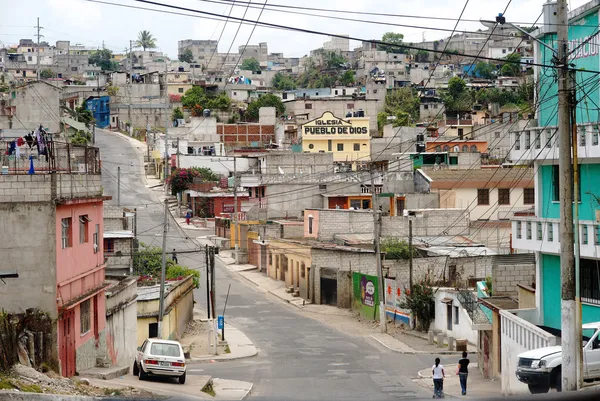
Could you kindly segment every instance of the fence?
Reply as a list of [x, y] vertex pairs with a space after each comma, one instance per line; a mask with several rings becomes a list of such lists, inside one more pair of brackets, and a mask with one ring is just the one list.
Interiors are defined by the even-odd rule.
[[33, 174], [48, 173], [73, 174], [101, 174], [101, 164], [98, 148], [55, 141], [50, 137], [44, 147], [34, 144], [30, 146], [26, 143], [18, 147], [15, 140], [4, 140], [0, 141], [2, 174], [29, 174], [33, 165]]

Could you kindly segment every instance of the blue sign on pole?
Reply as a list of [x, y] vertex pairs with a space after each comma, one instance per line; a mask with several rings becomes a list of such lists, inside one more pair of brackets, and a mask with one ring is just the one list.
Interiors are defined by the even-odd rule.
[[218, 329], [223, 329], [224, 327], [224, 316], [220, 315], [218, 317]]

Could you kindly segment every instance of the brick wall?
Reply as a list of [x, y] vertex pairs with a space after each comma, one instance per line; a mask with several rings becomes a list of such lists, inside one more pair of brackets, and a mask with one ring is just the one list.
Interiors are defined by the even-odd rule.
[[[128, 270], [121, 273], [129, 274], [129, 269], [133, 267], [132, 250], [132, 243], [133, 239], [129, 238], [114, 238], [114, 253], [110, 254], [106, 254], [107, 258], [106, 266], [107, 270], [107, 274], [113, 273], [118, 274], [114, 269], [124, 270]], [[118, 256], [120, 252], [123, 256]]]
[[275, 142], [275, 127], [272, 125], [248, 124], [217, 124], [217, 133], [226, 145], [243, 144], [248, 145], [252, 143], [252, 142], [267, 143]]
[[103, 192], [101, 181], [101, 175], [50, 174], [32, 175], [0, 175], [0, 203], [7, 202], [47, 202], [57, 199], [65, 199], [101, 196]]
[[516, 295], [518, 291], [517, 288], [517, 284], [520, 284], [530, 286], [535, 280], [535, 264], [517, 264], [515, 265], [498, 265], [493, 267], [492, 280], [492, 291], [493, 295]]

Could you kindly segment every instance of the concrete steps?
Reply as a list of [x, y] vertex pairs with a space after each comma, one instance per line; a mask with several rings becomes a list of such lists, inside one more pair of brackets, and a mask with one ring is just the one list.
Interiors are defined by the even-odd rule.
[[92, 378], [104, 380], [108, 380], [127, 375], [130, 370], [130, 366], [115, 366], [106, 368], [102, 367], [102, 368], [98, 367], [85, 370], [79, 373], [79, 376], [85, 378]]

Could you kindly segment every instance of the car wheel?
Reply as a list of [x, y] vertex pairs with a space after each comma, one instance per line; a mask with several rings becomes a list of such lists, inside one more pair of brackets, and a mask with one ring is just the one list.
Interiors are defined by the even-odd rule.
[[561, 392], [562, 390], [562, 373], [561, 366], [556, 367], [553, 372], [554, 374], [554, 379], [553, 383], [555, 388], [556, 388], [557, 392]]
[[134, 361], [132, 370], [132, 374], [135, 376], [138, 376], [139, 374], [139, 370], [138, 366], [137, 361]]
[[179, 376], [178, 380], [179, 382], [179, 384], [185, 384], [186, 378], [186, 373], [182, 374], [184, 375]]
[[547, 393], [549, 390], [549, 385], [541, 384], [528, 384], [529, 391], [533, 394], [538, 394]]
[[139, 370], [139, 380], [145, 380], [147, 378], [147, 374], [145, 373], [142, 365], [140, 363]]

